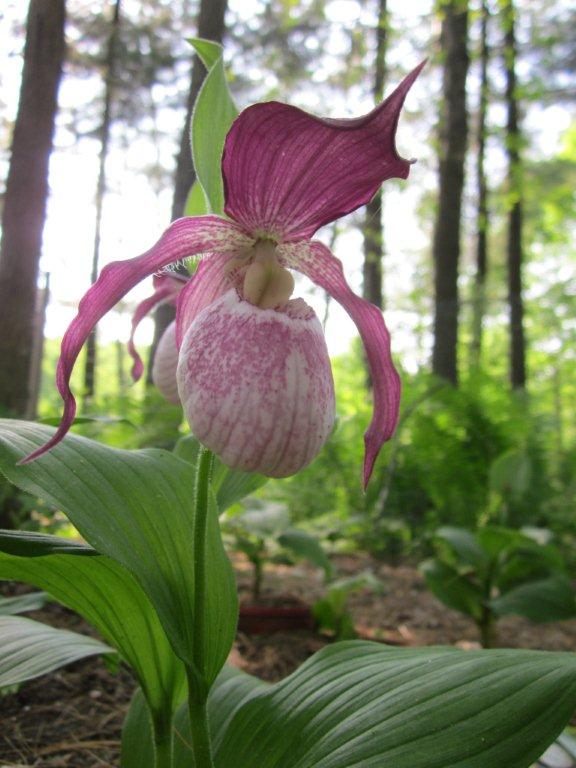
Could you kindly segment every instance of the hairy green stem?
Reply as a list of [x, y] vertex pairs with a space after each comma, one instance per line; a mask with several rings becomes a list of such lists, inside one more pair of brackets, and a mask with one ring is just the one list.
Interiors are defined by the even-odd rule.
[[497, 567], [496, 562], [492, 562], [488, 568], [483, 587], [483, 601], [481, 617], [478, 623], [480, 634], [481, 644], [483, 648], [487, 649], [492, 647], [495, 639], [495, 616], [490, 604], [492, 596], [495, 575], [495, 571]]
[[172, 741], [171, 729], [155, 730], [154, 742], [155, 750], [155, 768], [171, 768], [172, 764]]
[[205, 659], [206, 585], [205, 581], [206, 565], [206, 545], [209, 508], [209, 494], [213, 462], [213, 453], [202, 448], [198, 460], [196, 481], [195, 506], [194, 558], [194, 631], [192, 651], [193, 668], [187, 666], [189, 716], [192, 739], [192, 748], [196, 768], [213, 768], [206, 704], [209, 691], [202, 678], [205, 668]]
[[202, 448], [198, 458], [195, 493], [195, 521], [193, 566], [194, 570], [194, 614], [195, 630], [193, 638], [192, 654], [195, 668], [201, 672], [204, 668], [204, 646], [206, 614], [206, 581], [205, 576], [206, 544], [209, 507], [209, 493], [214, 456], [211, 452]]
[[195, 768], [214, 768], [208, 723], [207, 706], [206, 708], [207, 695], [198, 695], [198, 691], [193, 691], [196, 681], [189, 678], [189, 693], [188, 704], [190, 724], [192, 753], [194, 757], [194, 764]]

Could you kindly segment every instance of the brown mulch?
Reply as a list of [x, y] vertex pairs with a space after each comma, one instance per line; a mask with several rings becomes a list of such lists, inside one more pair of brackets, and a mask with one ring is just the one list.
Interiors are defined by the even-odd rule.
[[[24, 685], [18, 691], [0, 697], [0, 768], [97, 768], [118, 766], [122, 722], [135, 685], [126, 670], [109, 670], [101, 659], [89, 659]], [[392, 566], [375, 562], [364, 556], [341, 556], [335, 559], [339, 575], [350, 575], [370, 567], [383, 582], [384, 593], [377, 596], [368, 592], [352, 596], [350, 607], [361, 637], [402, 645], [427, 645], [452, 644], [472, 648], [478, 642], [473, 622], [447, 609], [426, 591], [422, 579], [415, 569], [406, 565]], [[230, 661], [250, 673], [270, 681], [282, 679], [330, 640], [305, 630], [262, 636], [238, 635]], [[507, 618], [499, 624], [499, 646], [570, 651], [576, 649], [576, 621], [536, 626], [520, 618]], [[295, 567], [273, 566], [266, 570], [263, 597], [267, 600], [283, 594], [310, 603], [322, 594], [322, 584], [318, 572], [304, 566]], [[26, 615], [56, 626], [88, 633], [92, 632], [76, 614], [56, 604], [48, 604], [43, 610]], [[248, 602], [249, 567], [238, 557], [235, 561], [241, 598]]]

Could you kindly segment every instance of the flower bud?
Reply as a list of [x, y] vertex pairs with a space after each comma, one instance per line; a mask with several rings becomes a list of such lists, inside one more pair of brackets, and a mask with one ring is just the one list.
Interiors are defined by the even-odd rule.
[[291, 476], [312, 461], [326, 441], [333, 427], [335, 410], [333, 379], [322, 327], [312, 309], [301, 299], [291, 300], [280, 310], [262, 309], [240, 298], [236, 290], [231, 290], [203, 310], [190, 325], [182, 344], [177, 374], [180, 397], [193, 434], [230, 467], [277, 477]]
[[176, 323], [172, 322], [166, 329], [160, 339], [155, 352], [152, 369], [152, 379], [155, 386], [167, 401], [176, 405], [180, 403], [176, 378], [176, 373], [178, 362], [178, 351], [176, 343]]

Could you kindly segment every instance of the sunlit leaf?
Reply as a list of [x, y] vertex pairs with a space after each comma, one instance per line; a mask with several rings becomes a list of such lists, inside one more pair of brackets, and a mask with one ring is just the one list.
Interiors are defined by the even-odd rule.
[[0, 596], [0, 616], [15, 615], [26, 612], [39, 610], [44, 607], [46, 600], [46, 593], [42, 592], [35, 592], [8, 598]]
[[[16, 462], [47, 441], [54, 431], [49, 428], [21, 421], [1, 420], [0, 425], [0, 469], [12, 483], [62, 509], [86, 540], [96, 549], [119, 563], [133, 574], [153, 604], [177, 655], [194, 666], [193, 651], [196, 636], [195, 607], [195, 574], [193, 544], [196, 529], [194, 475], [189, 464], [162, 450], [126, 451], [111, 448], [83, 438], [70, 435], [50, 452], [30, 464], [17, 467]], [[215, 502], [211, 502], [207, 522], [205, 572], [199, 575], [204, 581], [205, 632], [202, 636], [203, 668], [193, 670], [207, 683], [212, 683], [225, 661], [234, 637], [237, 613], [237, 597], [233, 573], [221, 542]]]
[[149, 600], [132, 575], [121, 566], [106, 556], [80, 557], [69, 554], [54, 554], [45, 556], [21, 557], [0, 552], [0, 578], [23, 581], [42, 588], [60, 602], [75, 610], [97, 629], [109, 644], [115, 648], [130, 667], [143, 688], [155, 714], [158, 718], [170, 716], [181, 697], [184, 675], [183, 666], [172, 650], [157, 616]]
[[0, 644], [0, 688], [11, 686], [49, 673], [63, 666], [90, 656], [114, 653], [112, 649], [96, 639], [65, 630], [57, 629], [20, 616], [0, 616], [0, 636], [3, 640]]
[[221, 162], [225, 137], [237, 113], [236, 109], [228, 88], [224, 66], [222, 46], [207, 40], [192, 39], [190, 41], [205, 63], [208, 71], [195, 103], [191, 126], [191, 141], [193, 158], [196, 174], [206, 196], [207, 206], [211, 212], [219, 214], [223, 212], [224, 198]]

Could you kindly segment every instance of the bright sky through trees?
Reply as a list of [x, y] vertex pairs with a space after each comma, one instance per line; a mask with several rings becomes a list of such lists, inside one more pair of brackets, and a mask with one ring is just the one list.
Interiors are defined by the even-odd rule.
[[[415, 355], [413, 327], [418, 318], [396, 296], [406, 294], [422, 260], [419, 255], [429, 250], [430, 221], [416, 213], [424, 192], [434, 190], [436, 162], [430, 142], [434, 132], [436, 79], [430, 72], [418, 81], [410, 94], [398, 133], [398, 147], [403, 156], [419, 158], [407, 182], [390, 181], [385, 185], [386, 285], [389, 308], [386, 315], [393, 332], [395, 354], [402, 353], [409, 368]], [[51, 196], [44, 240], [43, 273], [50, 273], [51, 301], [47, 312], [46, 336], [59, 338], [75, 313], [77, 302], [88, 286], [93, 237], [98, 142], [88, 138], [76, 143], [61, 119], [51, 164]], [[141, 170], [157, 152], [162, 163], [171, 169], [183, 117], [181, 111], [165, 110], [157, 115], [164, 135], [172, 135], [172, 141], [155, 147], [144, 137], [122, 148], [120, 122], [112, 128], [113, 146], [109, 159], [110, 190], [105, 202], [102, 238], [102, 263], [136, 255], [150, 246], [168, 223], [172, 189], [155, 190]], [[361, 114], [371, 107], [368, 84], [336, 92], [333, 88], [327, 101], [322, 83], [340, 66], [347, 42], [345, 31], [359, 25], [370, 35], [374, 24], [373, 9], [354, 0], [332, 0], [326, 5], [331, 31], [327, 49], [318, 53], [319, 64], [310, 81], [289, 97], [292, 102], [322, 114], [339, 115]], [[438, 30], [430, 12], [431, 0], [390, 0], [391, 21], [396, 30], [389, 52], [390, 77], [388, 89], [421, 59], [434, 54], [434, 42]], [[20, 77], [20, 54], [23, 42], [12, 35], [13, 23], [25, 21], [26, 4], [20, 0], [7, 0], [0, 23], [0, 106], [4, 114], [0, 144], [5, 148], [9, 141], [7, 121], [14, 117]], [[547, 108], [531, 107], [525, 124], [532, 141], [531, 154], [549, 156], [558, 150], [560, 136], [569, 126], [569, 111], [562, 105]], [[335, 248], [355, 289], [361, 289], [362, 239], [349, 216], [349, 227], [339, 236]], [[327, 333], [330, 353], [344, 352], [357, 332], [341, 308], [331, 305]], [[66, 109], [92, 98], [103, 85], [94, 77], [82, 80], [66, 77], [61, 90], [61, 104]], [[130, 311], [108, 315], [100, 324], [100, 340], [128, 339]], [[251, 19], [263, 5], [257, 0], [230, 0], [230, 18]], [[274, 73], [251, 68], [247, 73], [259, 95], [276, 84]], [[321, 318], [325, 312], [324, 297], [302, 281], [300, 291], [312, 303]], [[489, 170], [495, 180], [501, 175], [502, 156], [492, 148]], [[153, 321], [147, 320], [140, 325], [139, 344], [150, 342]], [[477, 74], [473, 67], [469, 83], [471, 106], [475, 106]], [[242, 63], [228, 47], [227, 56], [233, 73], [241, 71]], [[129, 296], [129, 307], [146, 294], [148, 288], [141, 286]], [[70, 0], [70, 7], [93, 9], [95, 4], [84, 0]], [[493, 119], [501, 123], [502, 117], [495, 108]], [[5, 163], [0, 170], [5, 175]]]

